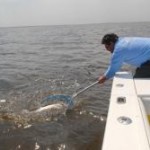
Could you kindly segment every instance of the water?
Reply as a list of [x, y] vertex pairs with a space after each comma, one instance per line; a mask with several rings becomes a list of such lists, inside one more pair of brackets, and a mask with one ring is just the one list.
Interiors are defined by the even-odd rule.
[[103, 35], [109, 32], [114, 32], [121, 36], [150, 36], [150, 23], [127, 23], [117, 24], [101, 24], [83, 25], [49, 26], [27, 27], [5, 28], [0, 28], [0, 109], [0, 150], [39, 150], [100, 150], [102, 143], [105, 125], [106, 122], [104, 118], [107, 116], [112, 80], [108, 81], [103, 85], [96, 85], [87, 91], [81, 94], [76, 100], [76, 105], [70, 110], [66, 110], [63, 106], [61, 110], [52, 110], [48, 112], [40, 114], [33, 114], [27, 113], [41, 106], [40, 102], [47, 96], [53, 94], [62, 94], [71, 95], [75, 92], [89, 85], [97, 80], [100, 74], [104, 72], [109, 62], [110, 55], [104, 49], [100, 42]]

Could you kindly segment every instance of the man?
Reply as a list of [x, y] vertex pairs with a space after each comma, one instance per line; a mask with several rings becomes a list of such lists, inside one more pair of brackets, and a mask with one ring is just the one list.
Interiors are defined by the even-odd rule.
[[134, 77], [135, 78], [150, 78], [150, 38], [134, 37], [118, 37], [116, 34], [112, 33], [111, 34], [107, 34], [103, 37], [101, 42], [105, 45], [106, 50], [112, 53], [110, 64], [108, 68], [105, 73], [101, 76], [99, 78], [99, 83], [101, 84], [105, 82], [107, 80], [113, 77], [114, 77], [115, 73], [120, 69], [124, 62], [131, 65], [137, 67]]

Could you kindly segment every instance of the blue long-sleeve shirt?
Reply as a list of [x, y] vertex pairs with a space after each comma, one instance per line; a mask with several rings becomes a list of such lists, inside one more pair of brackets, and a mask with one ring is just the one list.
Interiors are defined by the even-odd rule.
[[107, 77], [105, 78], [112, 78], [115, 74], [120, 69], [124, 62], [125, 63], [126, 63], [136, 67], [140, 67], [141, 65], [142, 64], [148, 60], [150, 60], [150, 38], [131, 37], [125, 37], [123, 38], [119, 38], [115, 45], [114, 50], [112, 54], [110, 64], [104, 75]]

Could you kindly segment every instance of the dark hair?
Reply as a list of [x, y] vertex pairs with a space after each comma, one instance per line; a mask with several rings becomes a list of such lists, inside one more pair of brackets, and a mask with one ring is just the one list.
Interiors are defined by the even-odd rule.
[[117, 39], [118, 41], [118, 36], [116, 34], [112, 33], [108, 34], [104, 35], [104, 36], [101, 41], [102, 44], [105, 44], [110, 45], [111, 41], [112, 43], [116, 43]]

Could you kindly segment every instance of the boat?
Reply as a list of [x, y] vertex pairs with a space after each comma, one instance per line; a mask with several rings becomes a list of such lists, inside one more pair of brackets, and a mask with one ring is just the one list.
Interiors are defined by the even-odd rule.
[[110, 100], [107, 119], [106, 124], [103, 141], [102, 150], [150, 150], [150, 79], [148, 78], [133, 78], [132, 73], [128, 72], [117, 72], [113, 80], [112, 88], [111, 91]]

